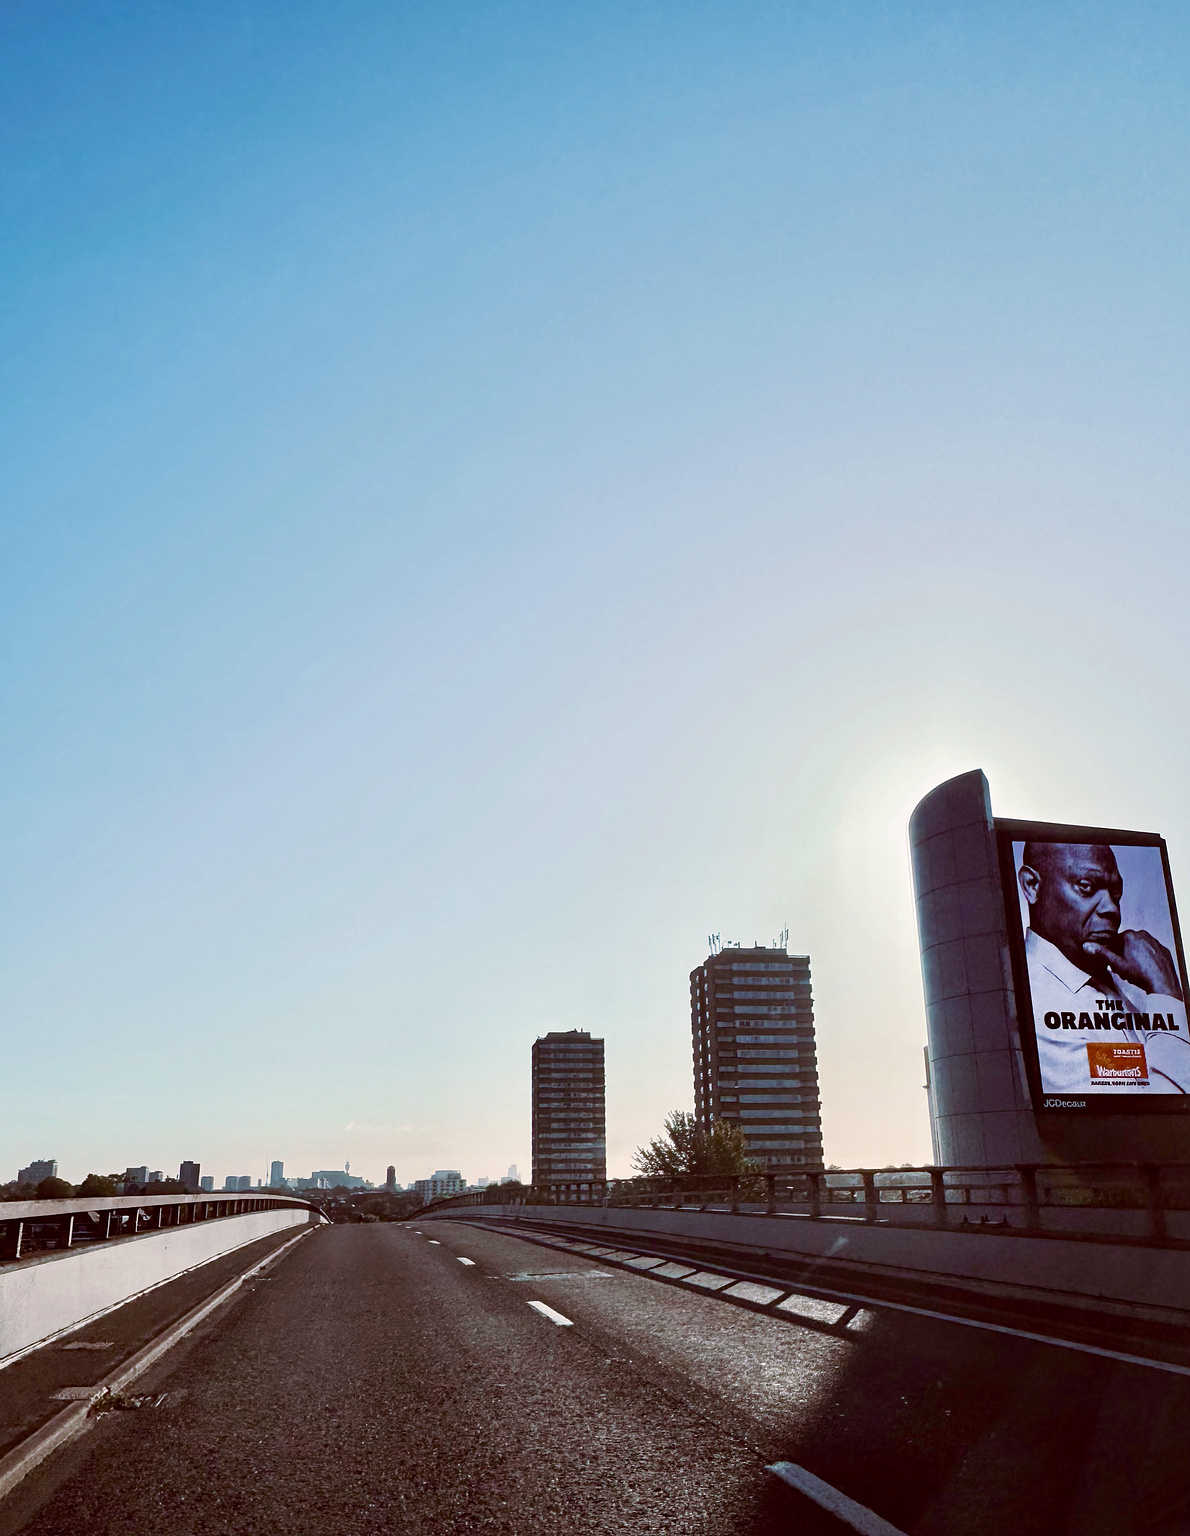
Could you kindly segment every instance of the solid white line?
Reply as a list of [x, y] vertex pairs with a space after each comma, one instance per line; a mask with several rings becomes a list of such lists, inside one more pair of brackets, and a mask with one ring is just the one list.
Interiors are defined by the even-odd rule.
[[461, 1256], [458, 1256], [458, 1262], [463, 1265], [473, 1267], [475, 1266], [475, 1261], [469, 1258]]
[[798, 1465], [790, 1462], [779, 1462], [768, 1467], [769, 1471], [864, 1536], [903, 1536], [902, 1532], [867, 1507], [860, 1504]]
[[69, 1404], [0, 1459], [0, 1500], [40, 1462], [61, 1445], [88, 1427], [90, 1402], [105, 1393], [116, 1394], [150, 1367], [176, 1343], [237, 1292], [244, 1283], [281, 1257], [318, 1227], [308, 1225], [294, 1237], [223, 1287], [160, 1334], [94, 1386], [90, 1398]]
[[[194, 1274], [205, 1265], [234, 1252], [234, 1248], [202, 1260], [197, 1264], [171, 1275], [102, 1308], [80, 1320], [72, 1322], [62, 1328], [15, 1351], [0, 1360], [0, 1370], [26, 1357], [30, 1354], [116, 1311], [121, 1307], [181, 1278]], [[141, 1237], [147, 1237], [156, 1233], [141, 1233]], [[303, 1229], [303, 1233], [318, 1228], [310, 1227]], [[74, 1251], [84, 1253], [86, 1248]]]
[[527, 1304], [559, 1326], [573, 1326], [573, 1322], [540, 1300], [532, 1300]]
[[853, 1301], [870, 1310], [889, 1309], [960, 1325], [1020, 1338], [1028, 1341], [1093, 1355], [1129, 1364], [1190, 1377], [1190, 1367], [1033, 1332], [919, 1307], [840, 1292], [833, 1292], [830, 1297]]
[[[810, 1286], [821, 1291], [825, 1299], [851, 1302], [870, 1310], [890, 1310], [1023, 1339], [1027, 1341], [1096, 1356], [1127, 1364], [1190, 1377], [1190, 1366], [1182, 1365], [1093, 1345], [940, 1311], [829, 1288]], [[654, 1271], [632, 1268], [630, 1272], [658, 1279]], [[696, 1277], [690, 1276], [672, 1283], [684, 1286], [690, 1286]], [[775, 1302], [766, 1311], [782, 1316]], [[796, 1287], [788, 1294], [802, 1294], [802, 1287]], [[760, 1283], [767, 1283], [767, 1277], [757, 1277]], [[626, 1268], [620, 1260], [608, 1259]], [[560, 1247], [552, 1242], [542, 1246]], [[726, 1285], [739, 1282], [725, 1279]], [[722, 1291], [710, 1293], [722, 1297]]]

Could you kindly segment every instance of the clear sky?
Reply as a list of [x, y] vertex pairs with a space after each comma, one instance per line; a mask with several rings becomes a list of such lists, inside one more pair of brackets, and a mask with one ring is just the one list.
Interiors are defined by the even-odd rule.
[[1187, 680], [1190, 11], [1178, 4], [444, 3], [359, 0], [41, 4], [0, 6], [0, 984], [6, 1084], [0, 1179], [31, 1157], [57, 1156], [65, 1176], [197, 1157], [212, 1174], [337, 1167], [405, 1182], [441, 1165], [489, 1177], [529, 1163], [529, 1045], [548, 1029], [587, 1028], [607, 1038], [610, 1170], [692, 1097], [687, 980], [712, 931], [812, 955], [828, 1161], [925, 1161], [924, 1021], [904, 826], [914, 803], [943, 776], [983, 766], [999, 813], [1162, 830], [1190, 901]]

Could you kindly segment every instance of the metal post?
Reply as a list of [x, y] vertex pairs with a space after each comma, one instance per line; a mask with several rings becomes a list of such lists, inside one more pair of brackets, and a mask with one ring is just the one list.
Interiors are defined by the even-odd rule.
[[731, 1191], [731, 1202], [730, 1209], [733, 1214], [739, 1212], [739, 1199], [740, 1175], [734, 1175], [730, 1177]]
[[777, 1210], [776, 1185], [776, 1175], [771, 1173], [766, 1175], [767, 1202], [766, 1207], [766, 1214], [771, 1216], [776, 1214]]
[[23, 1239], [24, 1222], [20, 1219], [5, 1223], [5, 1238], [3, 1256], [6, 1259], [18, 1260], [21, 1256]]
[[1015, 1166], [1021, 1180], [1024, 1203], [1026, 1230], [1037, 1231], [1041, 1227], [1037, 1182], [1038, 1165], [1023, 1164]]
[[71, 1248], [73, 1240], [73, 1233], [75, 1217], [73, 1213], [62, 1218], [60, 1223], [61, 1241], [61, 1247], [65, 1249]]
[[948, 1214], [946, 1198], [945, 1173], [945, 1168], [935, 1166], [929, 1169], [931, 1184], [931, 1197], [933, 1205], [933, 1217], [936, 1225], [943, 1226], [948, 1223]]
[[1139, 1166], [1146, 1183], [1147, 1204], [1149, 1213], [1149, 1235], [1152, 1240], [1162, 1241], [1167, 1238], [1164, 1201], [1161, 1186], [1161, 1165], [1145, 1163]]
[[806, 1176], [809, 1183], [809, 1193], [810, 1217], [815, 1218], [821, 1217], [821, 1187], [822, 1173], [817, 1171], [807, 1171]]
[[875, 1186], [875, 1170], [861, 1170], [861, 1176], [863, 1184], [865, 1211], [865, 1221], [872, 1222], [876, 1221], [878, 1210], [878, 1193]]

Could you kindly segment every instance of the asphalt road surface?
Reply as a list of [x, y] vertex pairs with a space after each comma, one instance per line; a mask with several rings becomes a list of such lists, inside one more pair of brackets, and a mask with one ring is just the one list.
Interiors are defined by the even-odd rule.
[[160, 1407], [104, 1415], [72, 1447], [31, 1475], [0, 1512], [0, 1536], [276, 1534], [287, 1536], [488, 1533], [577, 1536], [624, 1531], [692, 1536], [835, 1536], [849, 1528], [765, 1470], [778, 1461], [800, 1465], [911, 1536], [1190, 1536], [1190, 1378], [900, 1313], [864, 1310], [840, 1327], [829, 1309], [787, 1321], [460, 1221], [329, 1227], [313, 1234], [139, 1381], [139, 1394], [167, 1393]]

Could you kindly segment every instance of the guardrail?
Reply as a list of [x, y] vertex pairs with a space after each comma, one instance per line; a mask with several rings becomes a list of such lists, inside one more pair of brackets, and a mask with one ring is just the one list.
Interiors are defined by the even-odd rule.
[[318, 1210], [311, 1202], [279, 1196], [218, 1195], [205, 1193], [198, 1195], [80, 1198], [0, 1204], [0, 1261], [10, 1263], [40, 1253], [70, 1249], [85, 1244], [105, 1243], [139, 1234], [235, 1216], [290, 1207]]
[[933, 1166], [730, 1175], [688, 1175], [533, 1186], [514, 1198], [498, 1187], [433, 1201], [419, 1209], [413, 1219], [444, 1210], [494, 1204], [567, 1205], [693, 1209], [799, 1216], [820, 1219], [861, 1216], [868, 1223], [960, 1229], [998, 1227], [1070, 1237], [1113, 1235], [1158, 1242], [1190, 1240], [1190, 1163], [1138, 1163], [1020, 1164], [1009, 1167]]

